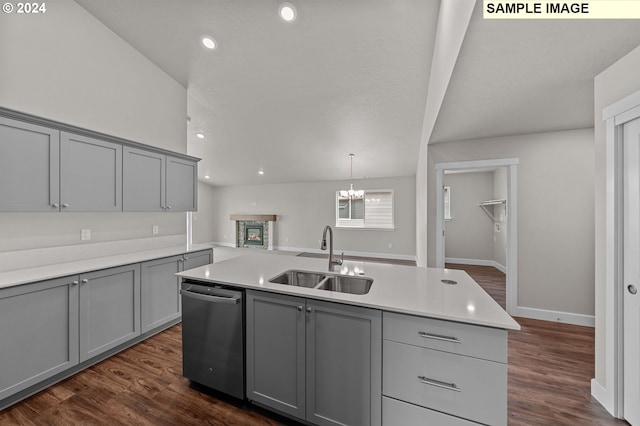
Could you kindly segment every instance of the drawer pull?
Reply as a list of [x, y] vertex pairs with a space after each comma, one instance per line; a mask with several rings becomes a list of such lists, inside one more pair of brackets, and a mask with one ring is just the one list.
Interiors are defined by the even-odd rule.
[[461, 343], [461, 340], [455, 337], [445, 336], [434, 334], [423, 332], [421, 331], [417, 333], [421, 336], [421, 337], [431, 339], [449, 342], [452, 343]]
[[461, 388], [457, 387], [455, 383], [449, 383], [433, 379], [428, 378], [425, 376], [418, 376], [418, 380], [419, 379], [421, 383], [441, 388], [457, 392], [461, 392]]

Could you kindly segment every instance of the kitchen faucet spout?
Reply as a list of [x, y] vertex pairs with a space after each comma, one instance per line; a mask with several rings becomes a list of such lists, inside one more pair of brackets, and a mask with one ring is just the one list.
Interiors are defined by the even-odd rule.
[[321, 247], [321, 250], [326, 250], [327, 246], [326, 242], [327, 236], [327, 230], [329, 233], [329, 245], [328, 268], [329, 272], [334, 270], [334, 266], [338, 265], [342, 265], [344, 252], [342, 254], [340, 259], [334, 259], [333, 246], [333, 235], [332, 228], [328, 225], [326, 225], [323, 231]]

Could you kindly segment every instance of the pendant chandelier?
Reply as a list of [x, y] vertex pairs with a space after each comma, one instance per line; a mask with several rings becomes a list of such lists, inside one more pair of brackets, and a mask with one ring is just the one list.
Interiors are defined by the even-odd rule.
[[340, 198], [352, 200], [357, 199], [364, 199], [364, 190], [354, 190], [353, 185], [353, 160], [354, 154], [349, 154], [350, 160], [350, 186], [349, 190], [340, 190], [339, 193]]

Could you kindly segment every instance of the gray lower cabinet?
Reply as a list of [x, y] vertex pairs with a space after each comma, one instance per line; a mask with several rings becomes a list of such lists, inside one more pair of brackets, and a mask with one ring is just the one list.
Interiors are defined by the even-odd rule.
[[80, 323], [79, 327], [80, 337], [80, 362], [84, 361], [134, 338], [140, 334], [140, 264], [134, 264], [80, 275]]
[[381, 425], [381, 312], [376, 310], [277, 294], [247, 290], [247, 398], [291, 416], [319, 425]]
[[60, 203], [61, 211], [98, 211], [107, 212], [122, 211], [122, 145], [83, 136], [76, 135], [66, 132], [61, 132], [60, 157]]
[[8, 288], [0, 290], [0, 340], [2, 347], [0, 351], [0, 400], [23, 390], [78, 364], [79, 360], [78, 317], [78, 301], [79, 293], [77, 276], [73, 276]]
[[165, 211], [172, 212], [195, 211], [197, 207], [197, 162], [178, 158], [147, 150], [125, 146], [123, 156], [123, 211]]
[[141, 263], [141, 284], [142, 304], [141, 308], [142, 328], [143, 333], [181, 317], [181, 300], [179, 295], [180, 285], [180, 279], [174, 275], [179, 272], [213, 263], [212, 250], [210, 249], [145, 262]]
[[404, 424], [408, 426], [428, 424], [449, 425], [454, 426], [480, 423], [488, 425], [507, 426], [507, 331], [500, 329], [393, 313], [383, 312], [383, 398], [384, 425]]
[[180, 279], [174, 275], [183, 270], [182, 264], [184, 260], [182, 255], [165, 258], [141, 263], [141, 284], [142, 304], [141, 308], [142, 328], [143, 333], [170, 321], [181, 317], [181, 301], [179, 295]]
[[0, 117], [0, 211], [59, 211], [59, 166], [60, 132], [56, 130], [11, 119]]

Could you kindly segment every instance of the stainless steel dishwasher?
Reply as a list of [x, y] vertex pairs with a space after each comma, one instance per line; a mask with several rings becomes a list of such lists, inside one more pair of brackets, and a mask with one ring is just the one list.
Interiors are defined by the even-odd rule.
[[214, 284], [188, 280], [184, 280], [181, 285], [182, 305], [182, 334], [183, 376], [193, 381], [240, 399], [245, 398], [244, 349], [244, 290]]

